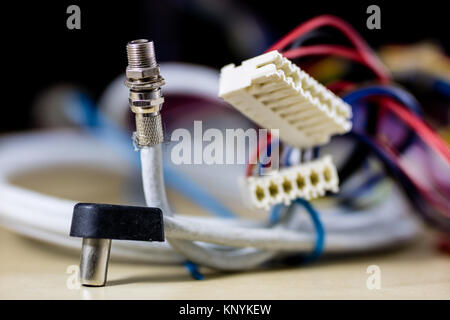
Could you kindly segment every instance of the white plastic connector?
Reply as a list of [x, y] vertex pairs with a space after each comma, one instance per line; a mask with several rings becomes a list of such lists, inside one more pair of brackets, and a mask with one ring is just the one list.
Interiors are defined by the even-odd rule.
[[350, 120], [352, 115], [350, 106], [282, 55], [277, 51], [272, 51], [242, 62], [239, 67], [232, 64], [226, 66], [221, 69], [219, 96], [231, 104], [242, 113], [262, 127], [280, 130], [280, 138], [285, 142], [300, 148], [311, 147], [327, 143], [332, 135], [345, 133], [351, 130], [352, 124]]
[[269, 209], [270, 206], [281, 203], [288, 205], [295, 199], [300, 198], [310, 200], [324, 195], [326, 191], [338, 192], [339, 188], [339, 181], [336, 168], [332, 160], [331, 156], [327, 155], [319, 159], [309, 162], [276, 171], [267, 176], [251, 177], [246, 178], [244, 185], [245, 190], [244, 195], [253, 207], [261, 209]]

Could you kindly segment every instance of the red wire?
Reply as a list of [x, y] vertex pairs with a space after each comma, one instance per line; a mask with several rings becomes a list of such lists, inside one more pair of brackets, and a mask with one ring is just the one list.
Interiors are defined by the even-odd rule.
[[384, 82], [390, 78], [389, 72], [386, 69], [373, 53], [370, 48], [355, 30], [346, 22], [334, 16], [328, 15], [322, 15], [309, 20], [295, 28], [284, 37], [269, 48], [266, 52], [275, 50], [282, 51], [282, 49], [295, 40], [305, 34], [319, 27], [328, 26], [334, 27], [341, 31], [352, 43], [357, 51], [358, 51], [361, 57], [366, 63], [372, 67], [378, 77]]
[[335, 81], [327, 85], [327, 88], [333, 92], [336, 93], [353, 89], [356, 85], [355, 83], [347, 81], [339, 80], [340, 81]]
[[[386, 155], [391, 158], [391, 161], [396, 164], [397, 168], [408, 178], [413, 185], [422, 195], [426, 201], [435, 206], [435, 208], [439, 208], [439, 212], [443, 213], [445, 216], [450, 217], [450, 207], [447, 203], [443, 203], [436, 197], [436, 193], [431, 190], [429, 191], [427, 187], [426, 187], [412, 175], [408, 171], [407, 167], [400, 161], [399, 157], [395, 151], [387, 145], [376, 141], [374, 143], [378, 144], [382, 151], [383, 149]], [[438, 198], [442, 199], [441, 197]]]
[[445, 253], [450, 254], [450, 236], [445, 234], [442, 234], [436, 246], [437, 246], [437, 249]]
[[316, 55], [333, 55], [352, 60], [369, 68], [378, 76], [378, 71], [372, 64], [368, 64], [361, 56], [359, 53], [350, 48], [344, 46], [334, 45], [312, 45], [310, 46], [300, 47], [281, 52], [286, 58], [292, 59], [299, 58], [307, 56]]
[[433, 149], [443, 157], [450, 165], [450, 149], [448, 145], [423, 121], [413, 113], [405, 108], [400, 104], [391, 98], [387, 98], [385, 97], [381, 106], [386, 108], [393, 113], [411, 127], [421, 138], [426, 144]]
[[311, 31], [320, 27], [327, 26], [331, 26], [336, 28], [349, 38], [349, 39], [356, 48], [364, 50], [369, 50], [366, 44], [364, 41], [349, 24], [343, 20], [337, 17], [330, 15], [320, 15], [309, 20], [301, 24], [295, 28], [285, 36], [269, 48], [267, 51], [277, 50], [281, 50], [289, 44], [296, 40], [298, 38]]
[[[302, 56], [313, 55], [332, 54], [344, 57], [361, 63], [371, 68], [380, 79], [380, 80], [385, 81], [389, 79], [389, 74], [382, 65], [365, 42], [351, 26], [344, 21], [336, 17], [327, 15], [323, 15], [312, 19], [302, 24], [293, 30], [266, 51], [280, 50], [293, 41], [304, 34], [316, 28], [324, 26], [332, 26], [338, 29], [346, 35], [357, 50], [357, 52], [345, 47], [332, 45], [318, 45], [298, 48], [282, 52], [287, 58], [294, 58]], [[383, 98], [385, 103], [381, 104], [395, 114], [416, 131], [419, 136], [431, 147], [446, 159], [450, 164], [450, 150], [447, 144], [425, 123], [419, 118], [394, 100]], [[260, 141], [257, 151], [253, 153], [251, 162], [258, 158], [259, 151], [270, 143], [270, 138]], [[251, 175], [254, 164], [250, 163], [247, 167], [246, 173], [248, 177]]]
[[350, 48], [344, 46], [334, 45], [312, 45], [310, 46], [300, 47], [281, 52], [286, 58], [293, 59], [302, 57], [310, 55], [334, 55], [350, 59], [362, 64], [366, 64], [359, 54]]
[[[266, 51], [276, 50], [280, 50], [293, 41], [304, 34], [320, 27], [327, 26], [335, 27], [343, 33], [351, 41], [357, 52], [350, 53], [353, 51], [352, 50], [341, 46], [325, 46], [330, 49], [329, 54], [334, 54], [351, 59], [368, 67], [372, 70], [379, 79], [381, 83], [385, 83], [389, 81], [391, 77], [390, 74], [360, 35], [345, 21], [337, 17], [328, 15], [323, 15], [315, 18], [311, 19], [297, 27], [289, 33]], [[325, 49], [323, 48], [309, 49], [309, 54], [325, 54]], [[379, 120], [385, 116], [383, 110], [377, 114]], [[289, 53], [295, 56], [291, 51], [297, 49], [293, 49], [285, 52], [280, 52], [283, 54]], [[304, 56], [309, 55], [301, 52], [300, 53]], [[359, 58], [355, 56], [359, 54]]]
[[271, 135], [269, 132], [264, 138], [259, 141], [257, 148], [252, 154], [250, 158], [250, 160], [246, 168], [246, 177], [248, 177], [252, 175], [253, 168], [257, 162], [259, 157], [260, 151], [260, 150], [264, 150], [271, 141]]

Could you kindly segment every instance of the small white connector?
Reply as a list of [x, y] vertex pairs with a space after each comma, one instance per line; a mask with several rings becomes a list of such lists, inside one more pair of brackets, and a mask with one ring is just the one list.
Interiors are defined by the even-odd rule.
[[328, 143], [331, 135], [347, 133], [352, 127], [351, 119], [352, 115], [350, 106], [282, 55], [277, 51], [272, 51], [242, 62], [237, 68], [233, 63], [221, 69], [219, 96], [231, 104], [242, 113], [262, 127], [280, 129], [280, 139], [296, 147], [303, 148], [311, 147]]
[[249, 177], [245, 179], [244, 186], [244, 196], [250, 203], [253, 207], [261, 209], [269, 209], [270, 206], [282, 203], [288, 206], [294, 199], [301, 198], [309, 200], [325, 195], [326, 191], [338, 192], [339, 188], [339, 181], [336, 168], [332, 160], [331, 156], [327, 155], [319, 159], [276, 171], [267, 176]]

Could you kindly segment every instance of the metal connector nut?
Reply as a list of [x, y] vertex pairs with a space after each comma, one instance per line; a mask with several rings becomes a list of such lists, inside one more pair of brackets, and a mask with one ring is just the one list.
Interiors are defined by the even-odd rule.
[[149, 68], [135, 68], [127, 67], [126, 70], [126, 77], [130, 79], [142, 79], [158, 77], [160, 73], [160, 70], [158, 64], [157, 66]]
[[163, 78], [161, 77], [159, 67], [156, 61], [153, 42], [143, 39], [131, 41], [127, 44], [128, 66], [126, 70], [126, 86], [130, 88], [129, 103], [132, 112], [135, 113], [136, 127], [136, 131], [133, 135], [133, 142], [136, 148], [138, 149], [162, 143], [164, 135], [160, 113], [164, 100], [161, 94], [160, 88], [165, 83]]

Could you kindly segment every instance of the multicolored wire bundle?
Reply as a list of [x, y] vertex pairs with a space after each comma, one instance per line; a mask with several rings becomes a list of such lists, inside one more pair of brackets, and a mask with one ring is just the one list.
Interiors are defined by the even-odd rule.
[[[366, 163], [368, 156], [372, 154], [383, 164], [386, 173], [393, 177], [413, 204], [416, 210], [430, 225], [446, 233], [450, 232], [450, 197], [449, 188], [436, 185], [433, 176], [428, 176], [425, 181], [416, 175], [422, 166], [410, 154], [412, 149], [418, 148], [428, 159], [435, 155], [448, 169], [450, 165], [450, 146], [423, 120], [424, 113], [418, 101], [407, 91], [395, 83], [389, 71], [361, 37], [348, 23], [334, 16], [322, 15], [300, 24], [266, 51], [277, 50], [286, 57], [296, 62], [299, 66], [304, 67], [305, 58], [314, 59], [313, 64], [318, 64], [317, 58], [334, 57], [347, 60], [365, 67], [373, 74], [369, 81], [351, 81], [343, 78], [326, 84], [329, 89], [342, 96], [343, 100], [350, 104], [355, 114], [365, 113], [364, 126], [355, 125], [353, 131], [343, 137], [356, 141], [356, 143], [345, 163], [339, 170], [340, 181], [344, 182]], [[305, 38], [320, 28], [335, 28], [341, 32], [352, 46], [329, 44], [298, 45]], [[354, 196], [361, 192], [356, 191], [369, 189], [384, 180], [384, 175], [375, 173], [355, 189]], [[253, 160], [262, 154], [266, 154], [271, 145], [271, 137], [268, 136], [253, 153]], [[292, 164], [288, 161], [294, 148], [287, 145], [281, 145], [282, 152], [281, 165], [288, 166]], [[400, 134], [392, 135], [392, 126], [387, 125], [388, 120], [393, 118], [402, 122], [397, 126], [404, 129]], [[253, 164], [248, 164], [245, 175], [250, 176], [255, 173]], [[272, 217], [278, 216], [282, 206], [275, 206], [272, 211]], [[318, 150], [312, 155], [317, 158]], [[399, 135], [403, 138], [398, 140]]]
[[[128, 243], [118, 244], [111, 254], [133, 257], [146, 261], [168, 263], [183, 263], [195, 279], [204, 279], [197, 266], [206, 266], [221, 270], [245, 270], [265, 265], [268, 261], [299, 262], [310, 262], [325, 254], [365, 252], [408, 241], [417, 235], [417, 222], [406, 213], [408, 206], [404, 198], [398, 196], [397, 188], [384, 188], [392, 182], [396, 182], [424, 220], [447, 236], [450, 232], [450, 185], [440, 170], [447, 170], [450, 163], [450, 148], [424, 120], [426, 114], [415, 97], [394, 82], [395, 73], [391, 74], [353, 28], [338, 18], [330, 16], [320, 16], [302, 24], [271, 47], [296, 63], [351, 105], [354, 118], [353, 131], [339, 138], [352, 148], [338, 169], [342, 189], [340, 193], [326, 198], [322, 203], [332, 202], [332, 206], [319, 208], [323, 214], [319, 213], [312, 204], [303, 199], [295, 199], [289, 206], [278, 204], [273, 206], [268, 221], [244, 219], [221, 203], [201, 181], [193, 179], [182, 169], [163, 159], [161, 146], [145, 151], [140, 160], [131, 147], [128, 126], [114, 116], [112, 110], [125, 117], [128, 113], [128, 92], [119, 90], [123, 87], [123, 79], [115, 80], [107, 91], [104, 106], [99, 109], [81, 94], [69, 95], [64, 110], [71, 122], [80, 126], [95, 139], [91, 142], [77, 135], [73, 138], [80, 146], [72, 151], [87, 162], [99, 159], [104, 163], [104, 152], [96, 153], [99, 141], [112, 152], [126, 158], [136, 169], [142, 168], [144, 184], [144, 194], [157, 206], [164, 205], [166, 234], [173, 241], [161, 247], [143, 246]], [[6, 220], [17, 229], [25, 221], [35, 228], [33, 235], [39, 239], [79, 246], [67, 238], [67, 227], [71, 218], [74, 202], [34, 196], [27, 204], [16, 200], [25, 192], [7, 184], [2, 184], [2, 212]], [[268, 134], [253, 151], [245, 176], [253, 176], [270, 167], [271, 153], [280, 151], [279, 163], [282, 168], [317, 159], [321, 150], [317, 147], [302, 150], [293, 147]], [[162, 69], [167, 80], [174, 85], [165, 87], [166, 96], [181, 94], [200, 98], [216, 96], [216, 87], [208, 91], [205, 84], [219, 80], [215, 71], [209, 76], [198, 68], [166, 65]], [[65, 146], [69, 138], [51, 136], [50, 144], [38, 136], [34, 142], [24, 138], [26, 154], [37, 149], [43, 162], [73, 161], [74, 156], [60, 153], [55, 140]], [[217, 217], [177, 217], [168, 204], [164, 190], [166, 185]], [[346, 37], [351, 45], [317, 44], [318, 36], [325, 34], [317, 31], [325, 27], [337, 29]], [[340, 68], [334, 77], [325, 76], [319, 71], [334, 69], [322, 66], [337, 57], [339, 64], [346, 65], [349, 61], [352, 68]], [[241, 194], [227, 182], [217, 183], [217, 188], [236, 198]], [[9, 155], [21, 153], [4, 151], [0, 159], [4, 163], [17, 165], [17, 159]], [[221, 122], [216, 113], [208, 102], [203, 104], [217, 122]], [[168, 103], [166, 110], [169, 120], [178, 120]], [[448, 92], [448, 83], [435, 82], [442, 93]], [[201, 179], [212, 180], [206, 170], [197, 170]], [[2, 165], [3, 176], [9, 176], [8, 166]], [[300, 206], [310, 217], [298, 215]], [[178, 85], [196, 83], [195, 88]], [[228, 176], [229, 172], [225, 170], [216, 173]], [[187, 105], [191, 101], [183, 98], [182, 102]], [[221, 102], [219, 112], [226, 110]], [[45, 224], [51, 215], [52, 224]], [[10, 147], [18, 148], [15, 141]], [[315, 44], [307, 45], [313, 39]], [[36, 147], [37, 140], [42, 146]], [[449, 248], [443, 243], [440, 247]]]

